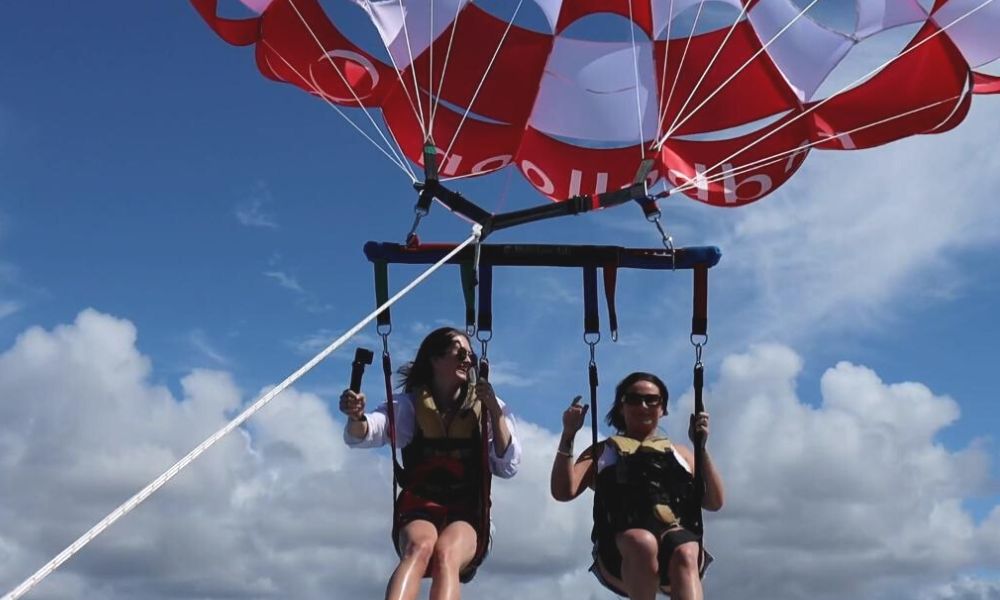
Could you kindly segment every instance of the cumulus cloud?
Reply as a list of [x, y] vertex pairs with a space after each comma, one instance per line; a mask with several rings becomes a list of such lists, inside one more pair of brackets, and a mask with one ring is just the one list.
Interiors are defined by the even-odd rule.
[[[964, 569], [995, 567], [999, 558], [1000, 508], [979, 524], [961, 506], [988, 482], [988, 459], [978, 444], [952, 452], [936, 442], [937, 435], [961, 416], [956, 402], [917, 383], [885, 383], [869, 368], [848, 363], [835, 364], [822, 376], [820, 405], [806, 405], [795, 392], [803, 360], [786, 346], [761, 346], [727, 358], [709, 390], [714, 432], [709, 446], [727, 481], [728, 506], [708, 519], [709, 545], [718, 558], [706, 582], [713, 598], [859, 598], [866, 600], [924, 594], [928, 600], [991, 599], [996, 586], [952, 579]], [[390, 465], [386, 452], [348, 451], [339, 439], [342, 423], [318, 395], [287, 390], [236, 434], [224, 439], [161, 491], [105, 533], [41, 585], [39, 593], [50, 598], [279, 598], [380, 597], [396, 559], [389, 543]], [[182, 379], [179, 397], [154, 382], [152, 362], [136, 350], [137, 329], [127, 321], [88, 309], [66, 326], [27, 329], [0, 357], [0, 585], [8, 590], [218, 428], [251, 399], [225, 371], [195, 370]], [[525, 450], [522, 470], [514, 479], [494, 481], [494, 517], [497, 529], [490, 558], [465, 595], [486, 599], [608, 598], [588, 573], [591, 509], [588, 497], [563, 505], [548, 498], [548, 475], [557, 433], [523, 420], [518, 424]], [[671, 437], [683, 439], [683, 417], [668, 419]], [[584, 448], [590, 432], [580, 432], [577, 448]]]

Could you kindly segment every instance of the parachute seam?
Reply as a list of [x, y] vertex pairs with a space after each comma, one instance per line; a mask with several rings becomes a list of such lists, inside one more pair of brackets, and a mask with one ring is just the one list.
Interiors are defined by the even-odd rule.
[[29, 591], [106, 529], [149, 497], [219, 440], [242, 424], [288, 387], [307, 373], [330, 354], [353, 337], [365, 326], [403, 297], [471, 243], [480, 239], [482, 227], [475, 225], [472, 235], [367, 316], [333, 342], [224, 426], [209, 437], [131, 498], [114, 510], [69, 546], [5, 596], [1, 600], [16, 600]]
[[[952, 26], [963, 20], [994, 1], [986, 0], [979, 5], [914, 45], [856, 80], [846, 85], [830, 96], [817, 103], [791, 119], [787, 122], [728, 156], [705, 171], [707, 173], [719, 167], [741, 153], [755, 146], [791, 124], [814, 111], [844, 91], [866, 80], [886, 67], [946, 31]], [[685, 184], [680, 191], [685, 191], [694, 187], [690, 184]]]

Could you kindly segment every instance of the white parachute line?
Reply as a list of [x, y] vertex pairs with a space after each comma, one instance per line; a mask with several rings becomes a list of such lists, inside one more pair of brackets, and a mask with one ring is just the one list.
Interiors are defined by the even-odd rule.
[[217, 431], [153, 481], [113, 511], [44, 566], [11, 591], [3, 596], [2, 600], [16, 600], [29, 591], [110, 526], [149, 497], [219, 440], [238, 427], [266, 405], [275, 397], [313, 368], [367, 325], [467, 246], [481, 237], [481, 226], [475, 224], [471, 235], [436, 263], [421, 274], [382, 305], [347, 331], [283, 381], [260, 398], [222, 428]]
[[414, 88], [414, 95], [416, 99], [419, 119], [418, 120], [421, 127], [425, 143], [430, 139], [430, 132], [427, 127], [427, 124], [424, 118], [419, 86], [416, 74], [415, 61], [411, 45], [407, 24], [406, 12], [401, 0], [398, 0], [402, 19], [404, 37], [409, 58], [410, 70], [412, 76]]
[[778, 127], [731, 154], [705, 171], [710, 172], [725, 164], [736, 156], [757, 145], [798, 120], [808, 115], [844, 91], [867, 79], [904, 56], [940, 34], [944, 33], [947, 29], [968, 17], [995, 0], [984, 0], [984, 2], [953, 21], [947, 26], [939, 29], [924, 39], [854, 81], [842, 87], [836, 92], [790, 119]]
[[[666, 140], [681, 127], [743, 71], [761, 54], [782, 35], [796, 22], [806, 14], [820, 0], [812, 0], [809, 5], [802, 9], [797, 16], [790, 21], [759, 49], [742, 65], [731, 74], [708, 96], [689, 113], [681, 118], [682, 113], [687, 102], [678, 113], [678, 118], [667, 132], [658, 142], [658, 147], [662, 147]], [[688, 102], [693, 97], [694, 91], [689, 97]], [[718, 53], [713, 58], [713, 64]], [[728, 34], [726, 40], [730, 39]], [[745, 15], [745, 5], [743, 11]]]
[[[665, 104], [661, 105], [659, 100], [663, 98], [665, 89], [667, 68], [669, 61], [671, 43], [670, 42], [671, 38], [673, 18], [674, 0], [668, 0], [669, 4], [665, 48], [659, 93], [656, 99], [657, 103], [657, 126], [656, 135], [659, 136], [663, 122], [667, 105]], [[650, 150], [656, 150], [655, 144]]]
[[786, 150], [742, 165], [735, 169], [723, 171], [719, 174], [708, 177], [703, 177], [709, 170], [695, 178], [697, 183], [690, 182], [669, 190], [667, 196], [699, 187], [698, 183], [706, 185], [719, 182], [757, 169], [775, 164], [803, 151], [825, 143], [831, 140], [848, 137], [858, 132], [899, 119], [952, 102], [964, 96], [960, 95], [941, 100], [860, 126], [850, 130]]
[[646, 150], [644, 144], [644, 140], [642, 122], [642, 109], [640, 91], [640, 82], [638, 62], [638, 54], [635, 36], [635, 26], [633, 10], [631, 1], [629, 1], [629, 29], [631, 41], [631, 47], [633, 55], [633, 66], [635, 86], [635, 92], [638, 142], [642, 160], [646, 160]]
[[458, 26], [458, 20], [463, 4], [459, 1], [456, 5], [455, 16], [451, 23], [451, 31], [441, 72], [440, 79], [436, 96], [432, 95], [432, 105], [430, 117], [430, 129], [433, 133], [437, 111], [440, 104], [441, 94], [451, 55], [455, 36]]
[[[662, 129], [663, 122], [677, 87], [682, 70], [699, 20], [703, 11], [705, 0], [700, 0], [697, 12], [689, 34], [679, 63], [666, 101], [663, 105], [663, 111], [660, 117], [657, 127], [657, 136]], [[657, 150], [662, 147], [662, 143], [653, 146], [652, 150]], [[667, 68], [665, 62], [664, 70]]]
[[[417, 104], [414, 100], [402, 76], [402, 74], [389, 45], [380, 35], [379, 37], [382, 41], [401, 87], [415, 116], [416, 120], [421, 127], [423, 133], [426, 129], [421, 112], [418, 108]], [[369, 11], [373, 11], [370, 0], [363, 0]], [[417, 95], [419, 101], [419, 90], [414, 90]]]
[[467, 106], [447, 148], [440, 160], [440, 164], [444, 164], [447, 159], [474, 104], [496, 60], [520, 9], [523, 4], [524, 0], [519, 0], [503, 34], [497, 45], [497, 47], [492, 56], [474, 93]]
[[[691, 102], [701, 85], [716, 62], [722, 51], [725, 47], [742, 18], [746, 15], [747, 5], [741, 2], [741, 9], [739, 14], [735, 19], [707, 65], [682, 105], [675, 115], [674, 121], [663, 136], [659, 139], [656, 146], [657, 150], [662, 147], [662, 145], [676, 130], [678, 126], [678, 121], [682, 119], [685, 110]], [[813, 0], [814, 3], [819, 0]]]
[[[388, 151], [383, 147], [340, 109], [337, 105], [328, 98], [326, 93], [321, 90], [316, 83], [301, 73], [272, 45], [266, 40], [262, 40], [267, 47], [320, 98], [330, 107], [336, 111], [345, 121], [353, 127], [377, 149], [405, 174], [409, 176], [412, 182], [418, 182], [416, 176], [395, 140], [390, 141], [378, 126], [368, 110], [362, 106], [363, 111], [378, 134], [387, 145]], [[359, 103], [360, 99], [354, 94]], [[338, 67], [336, 72], [340, 72]]]

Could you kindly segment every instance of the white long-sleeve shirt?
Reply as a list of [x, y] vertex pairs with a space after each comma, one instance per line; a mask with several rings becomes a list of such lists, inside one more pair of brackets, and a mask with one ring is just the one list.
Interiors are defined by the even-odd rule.
[[[489, 462], [491, 471], [496, 477], [509, 478], [516, 474], [521, 460], [521, 447], [516, 430], [516, 422], [508, 407], [498, 398], [511, 439], [503, 456], [497, 456], [493, 441], [492, 422], [487, 418], [487, 437], [489, 452]], [[350, 448], [374, 448], [383, 446], [389, 442], [388, 413], [388, 403], [384, 402], [372, 412], [365, 415], [368, 423], [365, 438], [357, 438], [351, 435], [347, 423], [344, 430], [344, 441]], [[395, 431], [397, 447], [402, 448], [408, 445], [413, 438], [415, 421], [415, 413], [412, 395], [405, 393], [394, 394]]]

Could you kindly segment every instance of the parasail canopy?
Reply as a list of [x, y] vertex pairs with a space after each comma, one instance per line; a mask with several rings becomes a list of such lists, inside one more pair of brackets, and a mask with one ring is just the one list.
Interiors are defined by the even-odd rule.
[[[334, 105], [379, 109], [392, 141], [385, 145], [414, 163], [423, 164], [427, 145], [431, 143], [442, 180], [483, 174], [514, 167], [542, 194], [558, 202], [580, 195], [597, 195], [641, 182], [718, 206], [739, 206], [758, 200], [787, 182], [813, 149], [846, 150], [869, 148], [914, 135], [945, 132], [963, 121], [974, 94], [1000, 93], [1000, 78], [976, 69], [1000, 58], [1000, 0], [856, 0], [854, 31], [836, 32], [812, 16], [818, 0], [512, 0], [507, 21], [468, 0], [351, 0], [366, 14], [386, 49], [384, 61], [359, 46], [330, 19], [318, 0], [240, 0], [257, 14], [245, 20], [218, 17], [216, 0], [190, 0], [213, 29], [230, 44], [255, 45], [257, 65], [265, 77], [295, 85]], [[830, 94], [819, 96], [837, 66], [863, 41], [904, 24], [917, 32], [907, 45], [868, 74]], [[631, 23], [628, 41], [581, 40], [566, 34], [574, 24], [599, 12], [617, 15]], [[705, 31], [680, 30], [681, 17], [695, 21], [720, 6], [736, 16], [729, 24]], [[541, 30], [518, 25], [514, 16], [529, 1], [545, 18]]]

